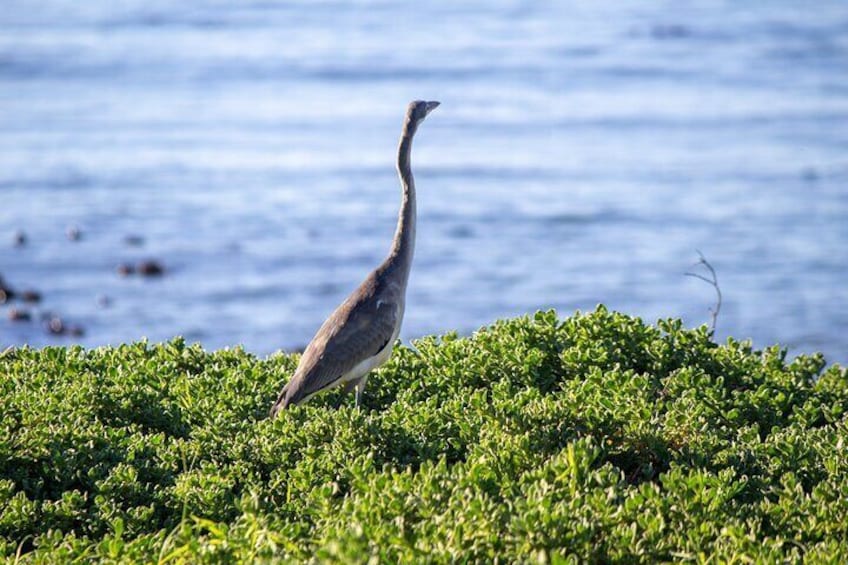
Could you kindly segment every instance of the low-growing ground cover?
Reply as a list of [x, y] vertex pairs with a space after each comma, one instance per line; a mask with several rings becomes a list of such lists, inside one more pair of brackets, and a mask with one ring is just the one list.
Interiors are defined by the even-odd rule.
[[553, 311], [499, 322], [465, 339], [452, 335], [417, 340], [413, 349], [398, 346], [390, 363], [371, 377], [361, 411], [335, 393], [324, 394], [270, 422], [265, 416], [280, 386], [296, 365], [296, 357], [281, 354], [262, 361], [239, 349], [209, 353], [178, 340], [159, 345], [141, 343], [91, 350], [76, 348], [16, 349], [0, 354], [0, 555], [26, 562], [89, 560], [132, 562], [338, 561], [433, 562], [466, 561], [535, 562], [776, 561], [848, 562], [848, 374], [815, 355], [788, 362], [778, 347], [754, 352], [746, 342], [713, 343], [706, 328], [684, 329], [677, 320], [654, 325], [600, 308], [592, 313], [559, 320]]

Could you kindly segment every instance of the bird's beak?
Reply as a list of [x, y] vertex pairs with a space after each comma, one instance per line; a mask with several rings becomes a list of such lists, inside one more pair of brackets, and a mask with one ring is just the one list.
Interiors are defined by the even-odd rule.
[[426, 103], [426, 111], [428, 115], [432, 110], [433, 110], [440, 105], [440, 102], [436, 101], [429, 101], [427, 102]]

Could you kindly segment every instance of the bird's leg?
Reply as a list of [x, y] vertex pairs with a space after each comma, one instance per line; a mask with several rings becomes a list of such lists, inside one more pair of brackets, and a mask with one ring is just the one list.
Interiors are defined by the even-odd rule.
[[359, 408], [361, 403], [361, 399], [362, 391], [364, 387], [361, 387], [358, 382], [355, 389], [355, 408]]
[[364, 376], [357, 379], [350, 380], [344, 383], [342, 391], [343, 391], [342, 397], [340, 398], [336, 408], [339, 408], [344, 401], [346, 395], [355, 390], [355, 406], [359, 407], [361, 400], [361, 392], [364, 387], [366, 377]]
[[355, 405], [358, 409], [361, 405], [361, 397], [365, 387], [368, 375], [366, 374], [356, 381], [355, 388]]

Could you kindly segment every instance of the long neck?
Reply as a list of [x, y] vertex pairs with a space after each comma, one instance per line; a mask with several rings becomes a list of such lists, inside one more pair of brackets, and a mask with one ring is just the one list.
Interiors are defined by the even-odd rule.
[[408, 120], [404, 125], [398, 149], [397, 165], [402, 191], [402, 197], [397, 226], [391, 250], [387, 262], [392, 267], [401, 271], [405, 278], [408, 274], [413, 259], [416, 221], [416, 199], [414, 181], [410, 164], [410, 157], [412, 142], [416, 129], [414, 122]]

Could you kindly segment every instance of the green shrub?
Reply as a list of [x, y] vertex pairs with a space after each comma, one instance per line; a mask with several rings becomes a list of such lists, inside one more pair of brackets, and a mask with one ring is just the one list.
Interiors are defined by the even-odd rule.
[[787, 362], [784, 349], [753, 350], [748, 342], [713, 343], [706, 328], [685, 329], [678, 320], [662, 320], [655, 326], [603, 309], [559, 320], [554, 312], [498, 322], [465, 339], [452, 334], [415, 341], [412, 348], [398, 346], [391, 361], [371, 377], [361, 410], [335, 390], [268, 421], [267, 410], [298, 359], [282, 354], [261, 360], [239, 349], [208, 353], [179, 339], [161, 345], [137, 344], [87, 350], [78, 347], [7, 350], [0, 358], [0, 556], [32, 563], [80, 560], [115, 562], [254, 562], [258, 561], [417, 562], [488, 561], [513, 562], [848, 562], [848, 373], [814, 354]]

